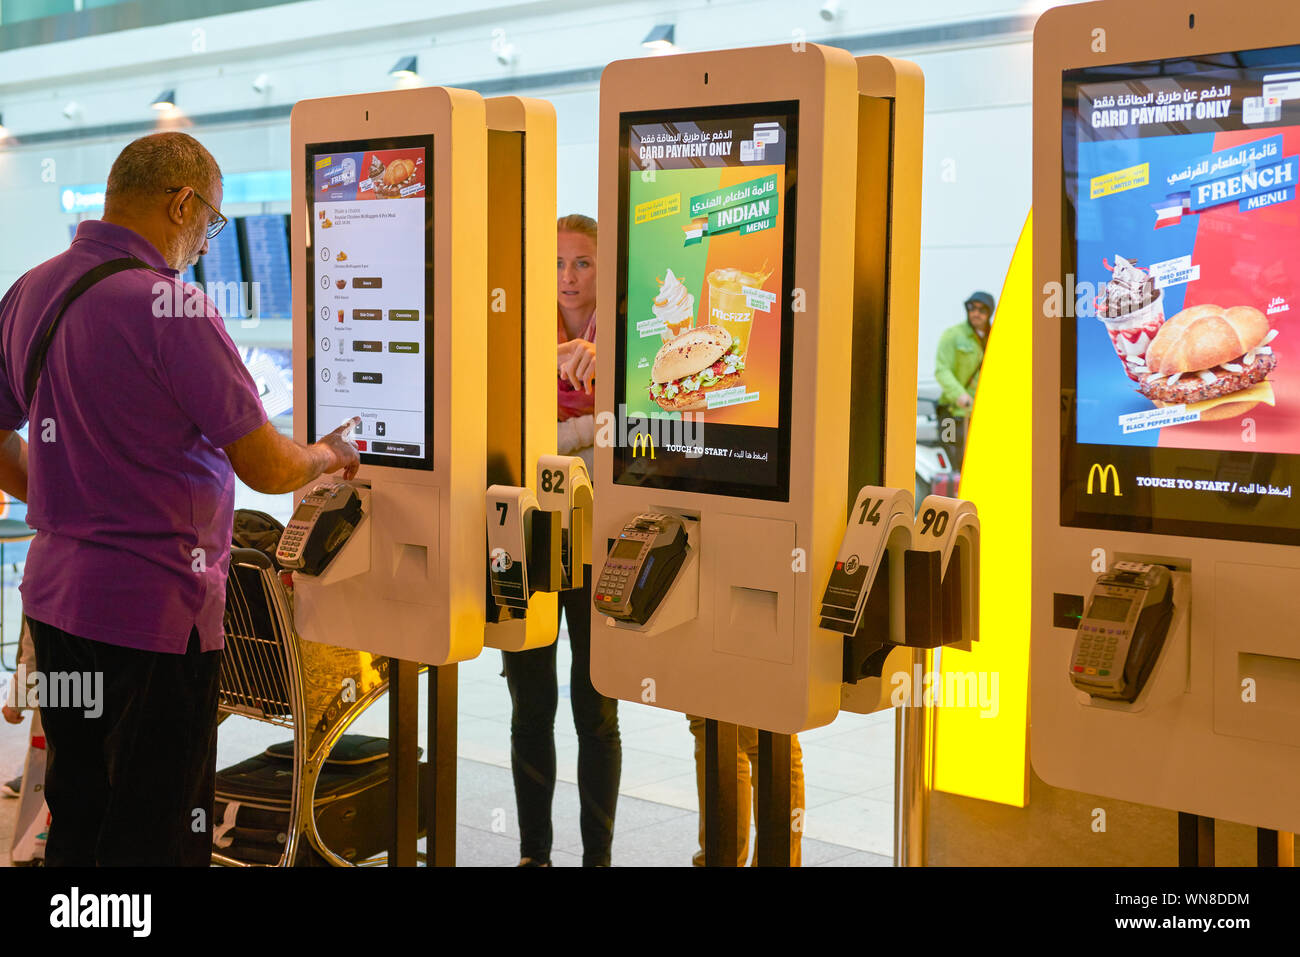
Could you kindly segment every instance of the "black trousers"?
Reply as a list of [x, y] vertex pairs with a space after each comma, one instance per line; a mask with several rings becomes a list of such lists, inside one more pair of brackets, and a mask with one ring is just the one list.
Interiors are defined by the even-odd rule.
[[[615, 813], [621, 770], [621, 751], [616, 700], [602, 696], [593, 687], [590, 675], [591, 570], [588, 566], [585, 589], [560, 592], [560, 602], [569, 631], [572, 659], [569, 691], [579, 746], [577, 771], [584, 867], [610, 865]], [[522, 652], [502, 652], [512, 703], [511, 738], [513, 775], [521, 837], [520, 856], [549, 862], [553, 838], [551, 814], [556, 772], [554, 725], [559, 700], [554, 645]]]
[[197, 629], [190, 634], [186, 655], [142, 651], [88, 640], [28, 618], [37, 663], [50, 685], [56, 676], [80, 673], [82, 689], [99, 687], [94, 700], [42, 702], [40, 708], [47, 744], [45, 796], [52, 816], [45, 857], [48, 866], [206, 866], [210, 864], [216, 752], [217, 696], [221, 651], [200, 652]]

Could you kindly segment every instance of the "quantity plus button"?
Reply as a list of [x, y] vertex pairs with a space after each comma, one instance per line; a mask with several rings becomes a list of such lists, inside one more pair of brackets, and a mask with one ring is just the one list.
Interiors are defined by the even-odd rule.
[[388, 350], [390, 353], [415, 354], [419, 352], [419, 343], [415, 342], [407, 342], [391, 341], [388, 345]]
[[382, 320], [382, 310], [378, 309], [353, 309], [352, 314], [353, 320]]
[[379, 442], [377, 441], [373, 443], [373, 451], [376, 453], [384, 453], [404, 455], [417, 455], [421, 453], [417, 445], [396, 443]]
[[382, 341], [373, 341], [353, 340], [353, 351], [360, 352], [382, 352]]
[[352, 278], [352, 284], [353, 288], [362, 289], [377, 289], [382, 288], [382, 278], [377, 276], [373, 277], [359, 277]]
[[382, 384], [382, 373], [376, 372], [353, 372], [352, 377], [354, 382], [360, 384]]
[[418, 321], [420, 317], [419, 309], [390, 309], [388, 313], [388, 319], [398, 321]]

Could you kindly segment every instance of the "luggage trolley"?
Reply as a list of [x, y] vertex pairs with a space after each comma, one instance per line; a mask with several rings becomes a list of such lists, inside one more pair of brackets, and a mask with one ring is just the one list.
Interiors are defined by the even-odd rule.
[[[385, 740], [347, 735], [348, 757], [330, 755], [355, 720], [388, 689], [388, 659], [299, 639], [295, 631], [290, 599], [269, 556], [256, 549], [233, 548], [228, 580], [225, 622], [226, 649], [220, 669], [219, 706], [222, 721], [233, 713], [291, 730], [294, 739], [218, 773], [212, 861], [227, 866], [327, 864], [338, 867], [382, 863], [392, 823], [383, 813], [366, 815], [364, 791], [372, 791], [376, 809], [387, 807], [387, 752]], [[335, 849], [328, 841], [346, 828], [363, 832], [353, 848]], [[277, 769], [293, 767], [287, 787]]]

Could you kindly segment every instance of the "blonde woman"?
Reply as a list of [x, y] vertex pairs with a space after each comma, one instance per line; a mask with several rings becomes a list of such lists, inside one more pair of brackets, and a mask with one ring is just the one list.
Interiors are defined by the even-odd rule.
[[[560, 593], [572, 654], [569, 694], [579, 745], [577, 773], [584, 866], [609, 866], [621, 766], [621, 750], [616, 701], [599, 694], [590, 683], [591, 568], [587, 565], [584, 588]], [[596, 291], [596, 221], [576, 213], [558, 220], [557, 412], [560, 454], [581, 455], [591, 471], [594, 439], [595, 323]], [[552, 845], [551, 807], [556, 775], [554, 724], [558, 703], [555, 644], [534, 650], [503, 654], [512, 701], [512, 766], [521, 838], [521, 866], [550, 866]]]

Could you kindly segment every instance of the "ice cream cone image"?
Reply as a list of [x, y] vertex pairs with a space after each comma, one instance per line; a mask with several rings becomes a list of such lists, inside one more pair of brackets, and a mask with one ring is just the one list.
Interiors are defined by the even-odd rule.
[[660, 335], [665, 342], [670, 341], [692, 326], [694, 319], [694, 297], [671, 269], [667, 269], [663, 279], [655, 279], [660, 285], [660, 291], [652, 305], [652, 313], [666, 324]]

